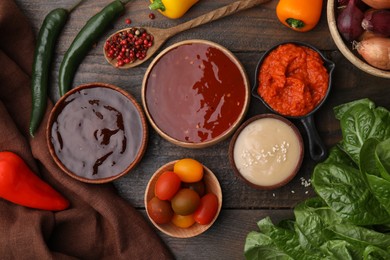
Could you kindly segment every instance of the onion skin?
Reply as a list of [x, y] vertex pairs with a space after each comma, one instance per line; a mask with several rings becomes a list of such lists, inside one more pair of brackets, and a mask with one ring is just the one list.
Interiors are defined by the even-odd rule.
[[367, 11], [366, 11], [364, 15], [364, 19], [362, 21], [362, 26], [364, 30], [372, 31], [373, 32], [381, 35], [385, 37], [389, 37], [390, 35], [390, 10], [377, 10], [371, 9]]
[[358, 0], [350, 0], [347, 6], [340, 13], [337, 18], [337, 28], [341, 35], [346, 41], [351, 42], [359, 38], [359, 37], [364, 31], [361, 25], [362, 21], [364, 17], [364, 13], [357, 5]]
[[359, 42], [354, 42], [354, 47], [367, 63], [374, 67], [384, 70], [390, 70], [390, 38], [378, 37], [372, 37]]
[[364, 2], [369, 6], [376, 9], [386, 9], [390, 8], [390, 1], [388, 0], [361, 0]]

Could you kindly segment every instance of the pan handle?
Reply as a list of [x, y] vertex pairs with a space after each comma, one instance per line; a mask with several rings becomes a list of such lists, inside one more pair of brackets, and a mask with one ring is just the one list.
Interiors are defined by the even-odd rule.
[[300, 119], [305, 128], [306, 131], [308, 136], [309, 148], [310, 155], [313, 160], [317, 162], [324, 161], [322, 160], [326, 159], [328, 154], [327, 149], [319, 135], [317, 130], [315, 126], [314, 119], [312, 115], [310, 115]]

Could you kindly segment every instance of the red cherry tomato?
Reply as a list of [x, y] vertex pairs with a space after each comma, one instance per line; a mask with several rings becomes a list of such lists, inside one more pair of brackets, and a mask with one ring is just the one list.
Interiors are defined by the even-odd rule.
[[212, 193], [209, 193], [202, 197], [199, 205], [193, 215], [196, 222], [203, 225], [209, 224], [214, 218], [217, 212], [218, 208], [218, 199], [216, 195]]
[[156, 196], [161, 200], [169, 200], [176, 194], [179, 189], [181, 185], [181, 181], [178, 175], [173, 172], [169, 171], [165, 171], [167, 172], [162, 173], [158, 178], [155, 185], [155, 196]]
[[168, 223], [170, 222], [172, 218], [174, 213], [172, 209], [171, 204], [167, 201], [161, 200], [157, 197], [153, 197], [147, 204], [147, 211], [152, 220], [158, 224], [163, 224]]

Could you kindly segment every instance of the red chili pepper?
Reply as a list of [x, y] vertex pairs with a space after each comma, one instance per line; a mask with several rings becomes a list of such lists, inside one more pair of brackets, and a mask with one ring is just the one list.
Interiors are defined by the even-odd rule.
[[10, 152], [4, 151], [0, 153], [0, 197], [16, 204], [32, 208], [54, 211], [64, 210], [69, 207], [69, 201], [45, 182], [35, 175], [23, 160], [17, 154]]

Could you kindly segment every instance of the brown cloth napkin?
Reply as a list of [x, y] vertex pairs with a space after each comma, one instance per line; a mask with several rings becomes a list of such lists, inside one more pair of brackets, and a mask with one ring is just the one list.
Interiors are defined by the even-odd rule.
[[[86, 184], [70, 178], [59, 169], [51, 158], [46, 143], [44, 132], [45, 120], [33, 139], [29, 137], [28, 132], [31, 104], [30, 80], [35, 39], [29, 23], [17, 5], [11, 0], [0, 0], [0, 7], [0, 151], [8, 150], [19, 154], [38, 175], [71, 201], [70, 209], [58, 212], [43, 211], [28, 208], [13, 204], [0, 198], [0, 259], [171, 259], [172, 255], [143, 216], [118, 195], [111, 184], [98, 185]], [[52, 106], [51, 102], [46, 112], [45, 121]]]

